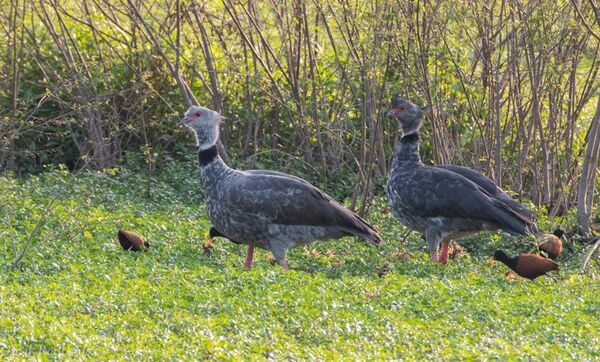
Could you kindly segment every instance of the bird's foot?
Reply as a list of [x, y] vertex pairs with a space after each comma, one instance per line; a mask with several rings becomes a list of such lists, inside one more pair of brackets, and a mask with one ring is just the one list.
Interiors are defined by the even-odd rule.
[[448, 260], [448, 251], [449, 243], [445, 242], [443, 242], [441, 248], [441, 253], [438, 259], [438, 262], [442, 264], [446, 264]]
[[436, 262], [438, 262], [438, 256], [436, 251], [432, 251], [434, 252], [431, 252], [431, 261], [435, 263]]
[[279, 261], [278, 261], [280, 266], [281, 266], [284, 271], [289, 271], [289, 268], [286, 261], [283, 259]]
[[243, 265], [244, 268], [249, 269], [252, 267], [253, 259], [253, 255], [254, 247], [253, 245], [249, 245], [248, 247], [247, 256], [245, 261]]

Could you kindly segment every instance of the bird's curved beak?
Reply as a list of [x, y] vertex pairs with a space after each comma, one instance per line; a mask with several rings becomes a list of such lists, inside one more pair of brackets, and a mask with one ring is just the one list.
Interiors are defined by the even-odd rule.
[[394, 108], [392, 108], [388, 110], [386, 114], [387, 117], [394, 117], [398, 115], [398, 111]]

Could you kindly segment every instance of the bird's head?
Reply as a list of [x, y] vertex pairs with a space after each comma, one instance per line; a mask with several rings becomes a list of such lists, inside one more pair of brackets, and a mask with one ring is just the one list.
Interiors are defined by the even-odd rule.
[[554, 235], [560, 239], [561, 238], [564, 236], [564, 231], [559, 225], [553, 232]]
[[405, 99], [400, 97], [397, 97], [392, 100], [392, 104], [386, 115], [397, 120], [401, 127], [404, 135], [406, 135], [418, 132], [421, 126], [423, 109], [420, 107]]
[[181, 123], [196, 135], [197, 144], [201, 150], [207, 149], [213, 146], [217, 142], [219, 135], [219, 124], [223, 118], [217, 112], [201, 106], [192, 106], [187, 110]]
[[509, 258], [509, 257], [504, 251], [500, 250], [496, 250], [493, 256], [492, 256], [487, 260], [486, 264], [490, 264], [495, 260], [501, 261], [502, 262], [506, 262]]

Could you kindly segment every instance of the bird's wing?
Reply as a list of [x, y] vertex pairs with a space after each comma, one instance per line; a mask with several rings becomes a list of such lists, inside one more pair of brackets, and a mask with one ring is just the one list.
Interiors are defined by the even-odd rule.
[[239, 211], [262, 218], [273, 224], [319, 226], [337, 226], [351, 233], [354, 231], [367, 234], [377, 234], [376, 230], [360, 217], [342, 206], [325, 193], [306, 181], [297, 177], [274, 171], [245, 171], [229, 185], [225, 198], [228, 203]]
[[559, 264], [549, 259], [533, 254], [520, 254], [516, 268], [525, 274], [538, 276], [545, 274], [550, 271], [557, 269], [559, 269]]
[[518, 213], [528, 218], [532, 221], [536, 220], [536, 215], [531, 211], [527, 209], [520, 203], [512, 198], [507, 194], [490, 179], [486, 176], [477, 171], [467, 167], [452, 165], [437, 165], [435, 167], [447, 170], [459, 174], [473, 182], [483, 189], [493, 197], [501, 201]]
[[391, 186], [391, 192], [396, 193], [395, 197], [405, 210], [411, 214], [423, 217], [459, 217], [489, 221], [493, 221], [507, 231], [513, 231], [520, 234], [525, 232], [530, 221], [493, 196], [484, 188], [457, 173], [442, 168], [425, 166], [415, 170], [412, 177], [397, 178]]
[[459, 174], [473, 182], [487, 191], [489, 194], [494, 195], [501, 191], [493, 181], [486, 176], [477, 171], [470, 168], [461, 166], [453, 165], [436, 165], [435, 167], [451, 171]]
[[[305, 180], [299, 177], [287, 174], [282, 172], [269, 170], [247, 170], [242, 172], [245, 173], [255, 175], [267, 175], [287, 178], [292, 179], [310, 186], [314, 187], [312, 184]], [[324, 193], [323, 194], [326, 198], [330, 196]]]

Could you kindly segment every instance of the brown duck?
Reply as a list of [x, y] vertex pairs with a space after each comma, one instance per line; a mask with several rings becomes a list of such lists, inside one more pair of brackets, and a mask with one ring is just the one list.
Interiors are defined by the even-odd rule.
[[564, 235], [564, 231], [560, 228], [555, 229], [552, 234], [547, 234], [541, 235], [538, 239], [538, 250], [542, 251], [546, 253], [550, 259], [555, 260], [562, 254], [563, 247], [562, 243], [562, 239]]
[[501, 250], [497, 250], [494, 255], [490, 260], [498, 260], [507, 266], [517, 274], [522, 277], [532, 280], [553, 270], [559, 269], [559, 264], [536, 254], [521, 254], [516, 257], [511, 257]]
[[119, 230], [118, 235], [119, 242], [123, 249], [127, 251], [142, 251], [150, 246], [148, 242], [144, 241], [141, 235], [131, 231]]

